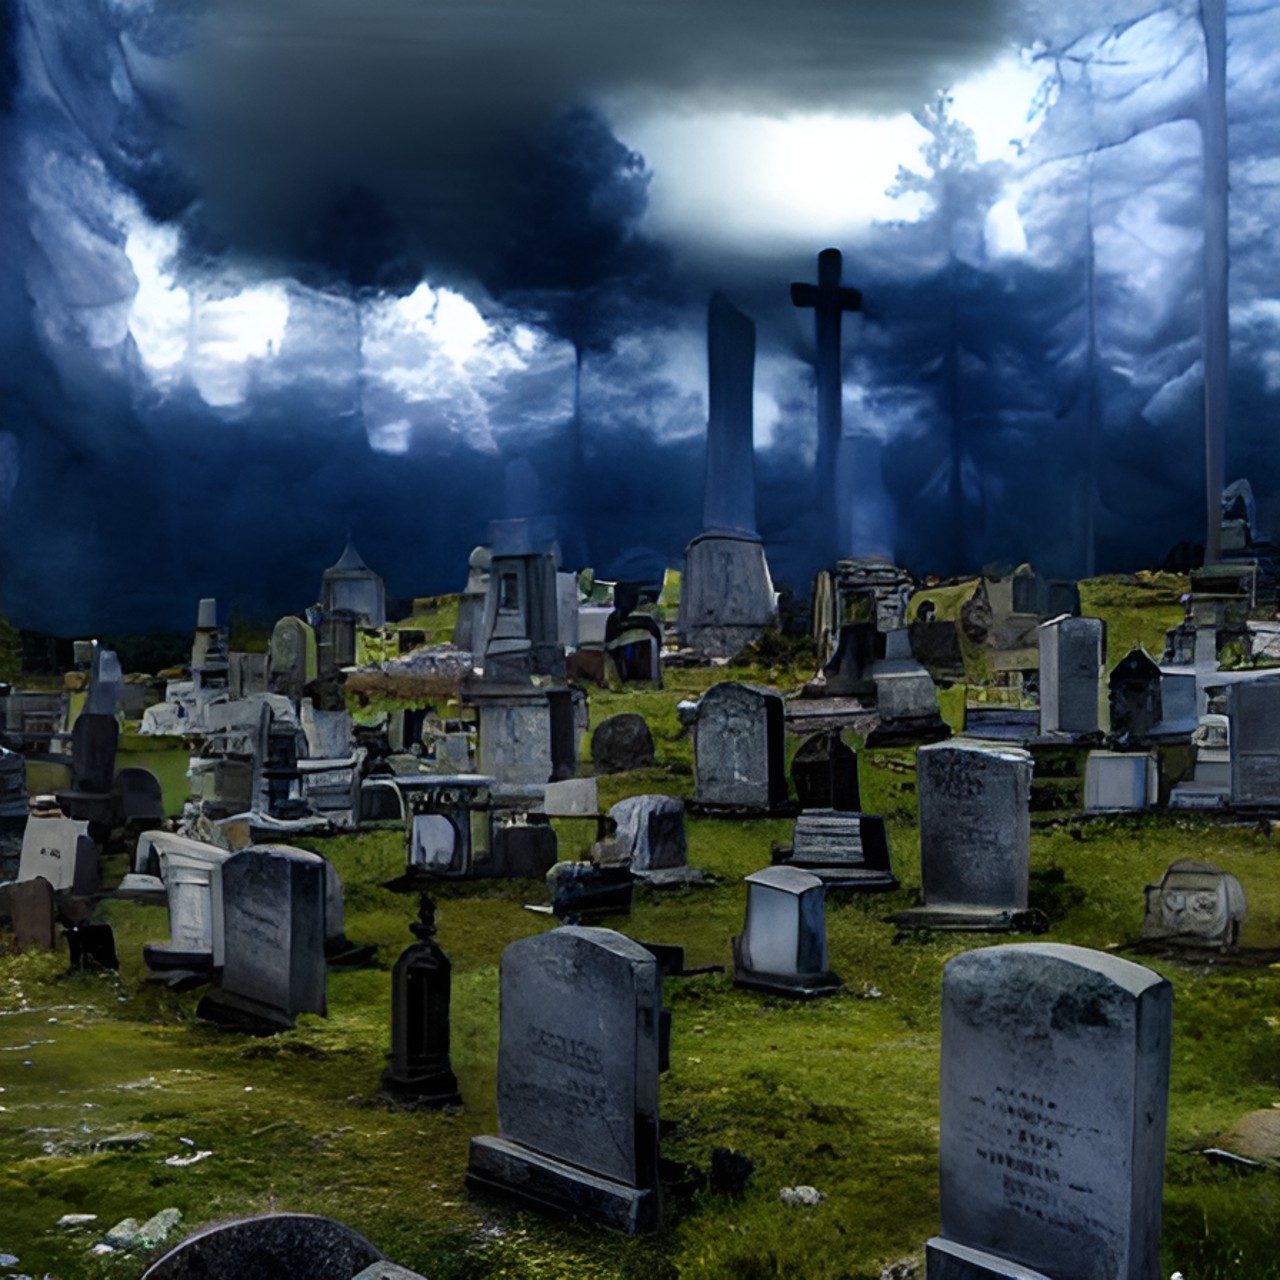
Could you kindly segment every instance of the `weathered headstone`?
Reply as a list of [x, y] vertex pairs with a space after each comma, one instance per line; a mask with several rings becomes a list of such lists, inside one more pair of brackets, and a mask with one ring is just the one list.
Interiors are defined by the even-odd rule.
[[54, 951], [57, 947], [55, 892], [52, 886], [42, 875], [29, 879], [0, 885], [0, 918], [8, 921], [18, 947], [34, 947], [47, 951]]
[[1229, 949], [1238, 945], [1240, 928], [1246, 913], [1246, 900], [1243, 887], [1237, 877], [1223, 871], [1213, 863], [1195, 860], [1180, 860], [1169, 865], [1158, 884], [1145, 886], [1145, 912], [1141, 937], [1184, 946]]
[[697, 702], [692, 732], [695, 780], [695, 805], [712, 809], [762, 812], [784, 808], [787, 800], [783, 699], [776, 691], [733, 682], [716, 684]]
[[997, 749], [959, 741], [920, 747], [916, 753], [923, 906], [894, 915], [894, 922], [904, 926], [1004, 931], [1028, 924], [1031, 754], [1019, 748]]
[[552, 816], [596, 816], [599, 811], [598, 784], [595, 778], [574, 778], [546, 784], [543, 809], [546, 814]]
[[299, 1012], [326, 1013], [325, 972], [325, 905], [326, 883], [324, 860], [316, 855], [283, 847], [259, 846], [242, 850], [226, 861], [222, 868], [225, 946], [226, 952], [220, 987], [202, 999], [197, 1011], [203, 1017], [253, 1031], [266, 1033], [292, 1027]]
[[842, 984], [840, 978], [828, 969], [824, 909], [825, 891], [821, 879], [797, 868], [773, 866], [744, 877], [749, 890], [743, 933], [734, 939], [735, 984], [798, 998], [806, 998], [835, 992]]
[[1159, 1246], [1171, 1029], [1172, 987], [1158, 975], [1125, 959], [1070, 945], [1025, 944], [973, 950], [953, 958], [944, 970], [941, 1065], [941, 1231], [926, 1246], [928, 1280], [1155, 1280], [1161, 1276]]
[[361, 1270], [383, 1260], [381, 1252], [360, 1234], [336, 1220], [307, 1214], [280, 1213], [216, 1223], [194, 1233], [152, 1265], [143, 1275], [143, 1280], [277, 1280], [284, 1276], [305, 1277], [309, 1280], [350, 1280]]
[[616, 838], [628, 858], [633, 872], [644, 872], [683, 867], [687, 865], [687, 846], [684, 823], [684, 807], [680, 799], [654, 794], [629, 797], [615, 804], [608, 812], [616, 825]]
[[598, 725], [591, 737], [591, 758], [597, 774], [606, 775], [652, 766], [655, 758], [654, 740], [647, 723], [642, 716], [635, 713], [620, 713], [606, 719]]
[[162, 786], [155, 774], [145, 767], [131, 766], [120, 769], [117, 773], [114, 782], [114, 789], [119, 799], [122, 819], [126, 822], [139, 820], [154, 821], [163, 820], [166, 815]]
[[1226, 693], [1226, 714], [1230, 725], [1231, 803], [1238, 806], [1268, 806], [1280, 803], [1280, 679], [1268, 676], [1227, 685]]
[[1086, 735], [1104, 731], [1107, 726], [1103, 710], [1103, 678], [1106, 650], [1106, 624], [1101, 618], [1075, 617], [1064, 614], [1039, 625], [1039, 655], [1040, 729], [1041, 734], [1062, 733]]
[[504, 1192], [539, 1207], [552, 1206], [633, 1232], [654, 1229], [658, 1222], [658, 1097], [662, 1002], [661, 976], [654, 956], [639, 944], [609, 930], [567, 926], [511, 943], [502, 954], [497, 1105], [502, 1136], [473, 1138], [467, 1178], [471, 1187]]

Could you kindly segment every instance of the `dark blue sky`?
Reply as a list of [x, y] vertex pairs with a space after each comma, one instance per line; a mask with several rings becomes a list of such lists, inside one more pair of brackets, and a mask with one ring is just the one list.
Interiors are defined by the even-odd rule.
[[[188, 624], [202, 594], [265, 618], [309, 603], [349, 532], [396, 596], [458, 589], [489, 518], [541, 509], [558, 515], [568, 567], [591, 563], [602, 576], [675, 564], [701, 518], [706, 299], [719, 288], [757, 321], [757, 512], [776, 578], [804, 592], [815, 567], [813, 320], [790, 307], [789, 281], [813, 276], [817, 250], [836, 242], [867, 302], [845, 336], [846, 444], [838, 471], [849, 551], [889, 550], [920, 573], [1030, 560], [1051, 574], [1152, 564], [1178, 539], [1202, 537], [1199, 452], [1200, 34], [1195, 4], [897, 3], [557, 0], [472, 7], [406, 1], [94, 0], [73, 7], [4, 0], [4, 114], [0, 129], [0, 593], [5, 614], [22, 626], [73, 633]], [[1232, 162], [1232, 413], [1227, 472], [1251, 477], [1264, 519], [1275, 527], [1273, 423], [1279, 389], [1275, 148], [1279, 70], [1271, 6], [1229, 5]]]

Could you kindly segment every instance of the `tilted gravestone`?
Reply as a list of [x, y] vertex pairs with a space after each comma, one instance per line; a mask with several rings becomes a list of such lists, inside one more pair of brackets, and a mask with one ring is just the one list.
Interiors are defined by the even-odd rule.
[[501, 1136], [472, 1139], [467, 1181], [474, 1188], [499, 1191], [533, 1204], [588, 1217], [631, 1232], [654, 1229], [658, 1223], [658, 1086], [662, 1022], [661, 977], [655, 956], [637, 943], [611, 930], [568, 926], [509, 944], [501, 959], [498, 1109]]
[[225, 958], [220, 987], [200, 1000], [198, 1015], [258, 1034], [291, 1028], [298, 1012], [326, 1013], [325, 960], [326, 914], [326, 876], [324, 860], [316, 855], [285, 847], [262, 846], [245, 849], [226, 861], [222, 868]]
[[714, 810], [766, 812], [784, 807], [787, 800], [783, 698], [775, 691], [734, 682], [713, 685], [696, 704], [692, 731], [695, 781], [694, 806]]
[[1031, 755], [1020, 748], [997, 749], [964, 742], [948, 742], [918, 748], [916, 756], [923, 906], [893, 916], [900, 926], [1005, 931], [1031, 924], [1034, 918], [1028, 911]]
[[1157, 1280], [1161, 1273], [1159, 1248], [1173, 989], [1161, 976], [1124, 959], [1074, 946], [1034, 943], [967, 951], [948, 962], [943, 977], [940, 1163], [941, 1231], [926, 1244], [927, 1280]]
[[680, 800], [662, 794], [630, 796], [611, 807], [608, 814], [615, 821], [617, 842], [628, 857], [632, 870], [645, 872], [685, 867], [687, 863], [687, 844], [684, 823], [684, 806]]

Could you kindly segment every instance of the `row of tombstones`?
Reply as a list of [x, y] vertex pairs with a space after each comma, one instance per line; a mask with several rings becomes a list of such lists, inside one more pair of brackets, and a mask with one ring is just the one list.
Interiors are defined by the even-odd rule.
[[[926, 1245], [929, 1280], [1144, 1280], [1159, 1274], [1159, 1245], [1172, 1019], [1171, 984], [1140, 965], [1088, 949], [1050, 944], [1020, 944], [965, 952], [948, 962], [943, 976], [940, 1114], [940, 1227]], [[472, 1139], [466, 1180], [472, 1188], [598, 1220], [634, 1233], [660, 1226], [659, 1095], [665, 1021], [658, 961], [640, 945], [610, 930], [564, 927], [510, 944], [502, 958], [498, 1099], [500, 1134]], [[370, 1243], [339, 1224], [306, 1215], [271, 1215], [202, 1230], [151, 1267], [145, 1280], [247, 1274], [268, 1256], [293, 1275], [304, 1258], [313, 1277], [407, 1278], [414, 1274], [385, 1261]]]
[[[1024, 1280], [1135, 1280], [1157, 1274], [1171, 1030], [1171, 986], [1137, 963], [1078, 947], [1030, 942], [966, 952], [948, 962], [943, 983], [941, 1098], [941, 1226], [926, 1248], [932, 1280], [1017, 1276]], [[510, 944], [501, 962], [498, 1104], [500, 1134], [471, 1140], [468, 1185], [590, 1217], [633, 1232], [656, 1228], [662, 1219], [658, 1173], [659, 1085], [667, 1026], [658, 961], [646, 948], [610, 930], [568, 926]]]

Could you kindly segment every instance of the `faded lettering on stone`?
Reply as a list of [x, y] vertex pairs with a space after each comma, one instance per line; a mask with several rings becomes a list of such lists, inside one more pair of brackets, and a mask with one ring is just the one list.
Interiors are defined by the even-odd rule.
[[528, 1045], [533, 1054], [590, 1074], [597, 1075], [603, 1073], [603, 1054], [601, 1049], [584, 1040], [576, 1039], [530, 1024], [528, 1028]]
[[1063, 1117], [1056, 1102], [1042, 1093], [996, 1084], [988, 1094], [970, 1095], [971, 1115], [981, 1133], [974, 1136], [973, 1151], [981, 1161], [1001, 1171], [1001, 1197], [1008, 1207], [1047, 1224], [1069, 1228], [1093, 1217], [1078, 1199], [1073, 1210], [1066, 1210], [1065, 1199], [1094, 1195], [1094, 1187], [1064, 1178], [1064, 1167], [1079, 1169], [1083, 1162], [1072, 1158], [1071, 1148], [1089, 1144], [1103, 1136], [1100, 1129], [1071, 1122]]

